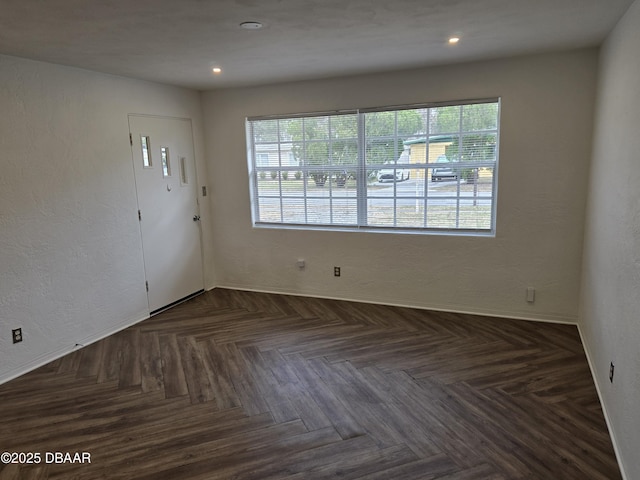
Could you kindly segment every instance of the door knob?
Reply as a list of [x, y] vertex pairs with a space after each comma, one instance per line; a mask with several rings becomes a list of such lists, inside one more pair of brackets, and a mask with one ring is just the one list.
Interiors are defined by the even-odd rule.
[[200, 216], [198, 215], [194, 215], [193, 217], [193, 221], [195, 222], [200, 221]]

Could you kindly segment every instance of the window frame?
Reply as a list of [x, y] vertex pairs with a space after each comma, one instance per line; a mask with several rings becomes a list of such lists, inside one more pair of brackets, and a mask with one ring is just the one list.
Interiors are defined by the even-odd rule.
[[[353, 231], [419, 234], [488, 236], [492, 237], [496, 234], [501, 111], [502, 103], [501, 97], [367, 108], [316, 112], [246, 117], [247, 159], [249, 172], [252, 222], [253, 228], [299, 229], [310, 230]], [[422, 163], [398, 163], [399, 157], [394, 162], [393, 170], [420, 170], [424, 172], [424, 192], [421, 196], [411, 197], [397, 196], [397, 180], [393, 180], [394, 225], [373, 225], [368, 222], [367, 200], [379, 198], [368, 193], [368, 171], [382, 169], [384, 164], [367, 164], [365, 124], [366, 115], [373, 113], [463, 106], [497, 103], [496, 129], [463, 130], [463, 107], [460, 111], [460, 125], [456, 131], [446, 132], [452, 137], [457, 136], [461, 146], [465, 135], [482, 133], [495, 135], [494, 155], [493, 160], [456, 161], [456, 169], [460, 171], [465, 168], [488, 168], [492, 170], [490, 195], [482, 198], [490, 203], [490, 215], [489, 228], [472, 228], [429, 226], [426, 220], [428, 200], [435, 197], [429, 195], [428, 173], [438, 166], [437, 159], [428, 158]], [[282, 194], [282, 172], [300, 172], [305, 178], [313, 170], [313, 165], [283, 165], [281, 149], [282, 144], [293, 144], [293, 140], [282, 141], [280, 131], [276, 132], [278, 141], [258, 143], [276, 145], [278, 156], [278, 165], [266, 166], [256, 164], [256, 146], [253, 126], [255, 122], [266, 120], [293, 120], [323, 117], [336, 117], [344, 115], [355, 115], [357, 119], [357, 162], [348, 166], [355, 167], [356, 198], [357, 210], [355, 223], [343, 224], [334, 222], [331, 209], [331, 223], [308, 223], [308, 199], [307, 192], [307, 180], [303, 182], [303, 197], [306, 223], [260, 220], [260, 198], [279, 198], [282, 220], [282, 200], [288, 198]], [[397, 211], [396, 206], [398, 198], [424, 200], [424, 213], [426, 226], [413, 226], [397, 225]], [[279, 196], [260, 196], [259, 191], [259, 173], [277, 169], [279, 182]], [[459, 225], [461, 201], [465, 197], [460, 195], [461, 178], [459, 173], [456, 180], [457, 194], [440, 198], [456, 202], [456, 225]], [[329, 189], [331, 189], [331, 174], [346, 171], [345, 165], [322, 165], [322, 170], [329, 173]], [[402, 138], [396, 128], [388, 138], [396, 142]], [[432, 137], [426, 120], [427, 132], [419, 134], [428, 140]], [[474, 190], [474, 203], [479, 196]], [[341, 198], [328, 195], [330, 199]]]

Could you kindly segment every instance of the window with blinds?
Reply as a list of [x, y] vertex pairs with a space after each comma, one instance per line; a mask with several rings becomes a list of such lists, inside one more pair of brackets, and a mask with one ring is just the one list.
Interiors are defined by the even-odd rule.
[[495, 229], [500, 103], [498, 99], [463, 102], [270, 117], [247, 118], [248, 159], [251, 183], [253, 220], [255, 226], [406, 231], [421, 232], [461, 232], [492, 234]]

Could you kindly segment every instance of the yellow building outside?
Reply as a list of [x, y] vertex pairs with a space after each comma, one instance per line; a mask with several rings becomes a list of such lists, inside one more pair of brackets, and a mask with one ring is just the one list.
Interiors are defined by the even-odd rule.
[[[446, 148], [453, 144], [454, 137], [449, 135], [429, 136], [428, 159], [427, 156], [427, 144], [425, 138], [411, 140], [407, 140], [403, 142], [405, 149], [409, 149], [409, 163], [419, 164], [430, 163], [436, 163], [438, 157], [446, 154]], [[483, 179], [491, 179], [493, 173], [493, 169], [481, 168], [478, 169], [478, 176]], [[410, 178], [421, 179], [425, 178], [425, 169], [411, 169]], [[430, 173], [433, 170], [428, 169]]]
[[[408, 140], [404, 142], [405, 148], [409, 147], [409, 163], [421, 164], [428, 163], [435, 163], [438, 157], [445, 154], [446, 148], [453, 143], [453, 137], [448, 135], [443, 135], [439, 136], [433, 136], [429, 138], [428, 158], [427, 155], [427, 144], [425, 138], [413, 140]], [[417, 169], [411, 171], [411, 178], [423, 179], [425, 175], [425, 169]]]

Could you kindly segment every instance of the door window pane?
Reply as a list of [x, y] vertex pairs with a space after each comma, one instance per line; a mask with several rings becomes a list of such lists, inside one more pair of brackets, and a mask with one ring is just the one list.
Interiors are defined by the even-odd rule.
[[150, 138], [147, 136], [141, 136], [141, 145], [142, 149], [143, 167], [146, 168], [152, 168], [152, 161], [150, 149]]
[[168, 147], [161, 147], [161, 157], [163, 172], [163, 177], [167, 177], [171, 176], [171, 168], [170, 164], [169, 151]]
[[184, 157], [180, 157], [180, 171], [181, 183], [182, 185], [186, 185], [188, 184], [187, 165], [186, 158]]

